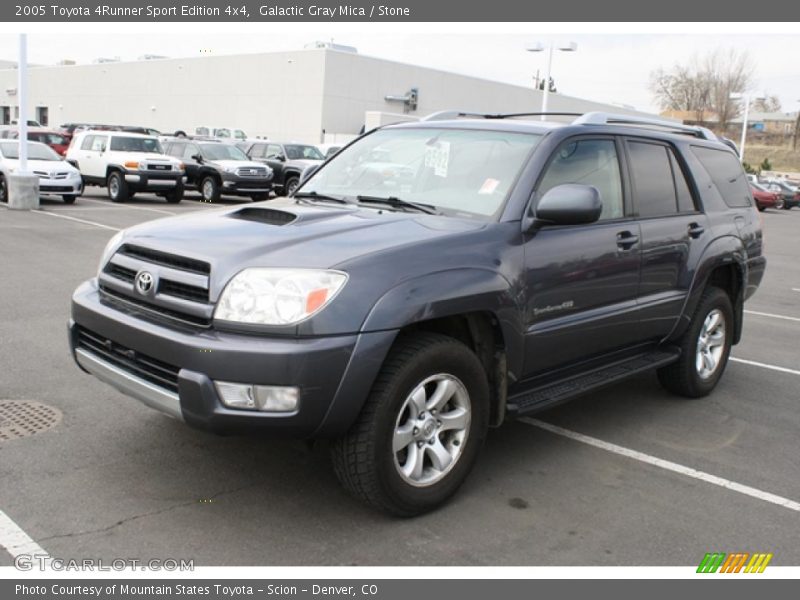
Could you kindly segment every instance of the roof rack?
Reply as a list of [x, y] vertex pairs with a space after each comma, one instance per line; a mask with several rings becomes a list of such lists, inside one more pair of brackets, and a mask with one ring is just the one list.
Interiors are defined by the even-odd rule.
[[572, 124], [577, 125], [625, 125], [659, 127], [676, 132], [689, 134], [699, 138], [714, 141], [718, 141], [718, 137], [710, 130], [705, 127], [684, 125], [663, 119], [630, 115], [613, 114], [600, 112], [590, 112], [582, 115], [575, 119]]
[[501, 119], [531, 116], [559, 116], [580, 117], [585, 113], [567, 112], [535, 112], [513, 113], [490, 113], [470, 112], [449, 110], [436, 112], [422, 118], [421, 121], [434, 121], [447, 120], [459, 118], [466, 118]]

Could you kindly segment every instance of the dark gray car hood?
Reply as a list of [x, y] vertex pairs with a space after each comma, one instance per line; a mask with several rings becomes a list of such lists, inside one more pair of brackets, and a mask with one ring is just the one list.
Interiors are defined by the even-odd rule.
[[[133, 227], [125, 231], [123, 242], [209, 262], [212, 267], [212, 283], [223, 283], [241, 269], [250, 266], [332, 268], [359, 257], [485, 228], [485, 223], [467, 219], [331, 205], [297, 203], [293, 200], [284, 199], [231, 207], [219, 210], [203, 210], [192, 214], [160, 219]], [[292, 219], [290, 223], [282, 224], [283, 220]]]

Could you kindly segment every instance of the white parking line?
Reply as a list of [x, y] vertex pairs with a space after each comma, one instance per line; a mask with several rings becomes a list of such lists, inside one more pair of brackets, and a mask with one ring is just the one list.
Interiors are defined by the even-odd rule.
[[120, 231], [121, 229], [93, 221], [78, 218], [60, 214], [38, 210], [31, 210], [32, 214], [44, 215], [68, 220], [90, 225], [114, 231]]
[[15, 558], [21, 555], [27, 555], [48, 556], [48, 553], [31, 538], [9, 517], [0, 509], [0, 545], [4, 548]]
[[548, 423], [533, 418], [521, 417], [519, 421], [545, 430], [555, 434], [616, 454], [708, 483], [795, 511], [800, 513], [800, 503], [783, 497], [732, 481], [701, 471], [634, 450], [620, 446]]
[[796, 375], [800, 375], [800, 370], [796, 370], [784, 367], [777, 366], [768, 364], [734, 357], [730, 357], [731, 361], [740, 363], [772, 370], [791, 374]]
[[791, 287], [792, 291], [796, 292], [800, 292], [800, 288], [792, 288]]
[[746, 314], [768, 317], [779, 319], [792, 321], [796, 322], [800, 322], [800, 318], [783, 315], [762, 312], [749, 310], [742, 311]]
[[139, 206], [118, 204], [110, 205], [110, 202], [106, 202], [90, 198], [80, 197], [80, 203], [88, 202], [101, 205], [107, 208], [111, 208], [131, 210], [139, 210], [160, 213], [173, 216], [179, 213], [162, 209]]

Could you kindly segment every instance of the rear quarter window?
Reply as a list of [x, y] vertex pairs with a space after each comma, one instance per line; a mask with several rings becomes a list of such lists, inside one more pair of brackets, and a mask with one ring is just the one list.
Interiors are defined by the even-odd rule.
[[751, 193], [745, 173], [738, 158], [729, 151], [697, 146], [692, 146], [691, 150], [706, 170], [718, 192], [726, 204], [730, 207], [746, 207], [751, 206]]

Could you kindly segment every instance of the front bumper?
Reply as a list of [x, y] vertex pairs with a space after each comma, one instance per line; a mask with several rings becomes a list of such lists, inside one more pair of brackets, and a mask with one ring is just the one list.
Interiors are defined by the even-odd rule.
[[145, 190], [150, 190], [173, 189], [183, 182], [183, 171], [129, 171], [125, 173], [125, 180], [129, 187], [134, 191]]
[[243, 177], [228, 173], [223, 174], [222, 189], [225, 194], [239, 194], [244, 195], [266, 193], [272, 191], [272, 176], [264, 178], [254, 177]]
[[[191, 426], [220, 433], [254, 431], [295, 438], [329, 437], [343, 434], [356, 418], [395, 336], [395, 332], [380, 332], [312, 338], [265, 337], [212, 330], [180, 329], [153, 321], [111, 304], [100, 297], [94, 279], [80, 286], [73, 295], [69, 339], [73, 356], [80, 367], [123, 393], [167, 414], [181, 419]], [[231, 409], [222, 404], [213, 381], [222, 381], [267, 385], [296, 386], [301, 389], [298, 410], [291, 413], [272, 413]], [[163, 384], [150, 376], [139, 366], [153, 364], [165, 372], [174, 369], [174, 384]], [[105, 345], [86, 344], [86, 335], [105, 340]]]

